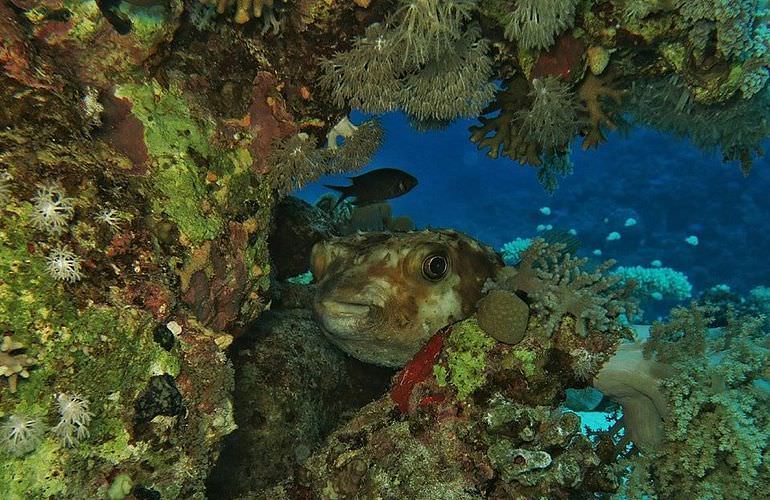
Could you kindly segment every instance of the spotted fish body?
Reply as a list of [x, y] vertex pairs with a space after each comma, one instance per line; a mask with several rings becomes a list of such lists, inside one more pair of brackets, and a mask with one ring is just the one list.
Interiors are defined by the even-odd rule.
[[503, 266], [502, 260], [492, 249], [461, 233], [449, 230], [403, 233], [367, 233], [332, 239], [315, 245], [311, 258], [311, 269], [318, 283], [314, 304], [315, 314], [327, 337], [340, 348], [361, 361], [391, 367], [403, 366], [421, 348], [434, 333], [445, 326], [470, 316], [475, 310], [484, 283]]

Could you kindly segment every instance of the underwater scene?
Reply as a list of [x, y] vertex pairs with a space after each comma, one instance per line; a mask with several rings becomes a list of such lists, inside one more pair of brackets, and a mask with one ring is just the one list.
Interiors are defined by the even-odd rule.
[[770, 157], [770, 3], [766, 0], [0, 0], [0, 500], [333, 499], [770, 499]]

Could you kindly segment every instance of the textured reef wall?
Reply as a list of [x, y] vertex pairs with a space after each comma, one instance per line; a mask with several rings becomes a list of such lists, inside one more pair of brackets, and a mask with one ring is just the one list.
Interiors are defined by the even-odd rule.
[[[603, 129], [625, 125], [624, 111], [640, 122], [691, 137], [704, 148], [720, 148], [727, 160], [739, 160], [747, 172], [760, 140], [768, 135], [767, 9], [763, 2], [507, 1], [305, 0], [299, 1], [5, 0], [0, 3], [0, 195], [0, 479], [10, 498], [201, 498], [222, 437], [234, 430], [232, 398], [234, 373], [225, 350], [266, 307], [272, 270], [267, 241], [274, 203], [284, 194], [324, 173], [354, 170], [365, 164], [383, 136], [376, 122], [351, 126], [344, 118], [351, 106], [374, 112], [402, 108], [418, 127], [436, 127], [459, 116], [480, 116], [470, 138], [491, 154], [537, 165], [543, 184], [550, 189], [569, 168], [567, 143], [582, 134], [586, 148], [603, 142]], [[575, 375], [585, 383], [619, 338], [615, 298], [584, 301], [599, 280], [590, 276], [573, 288], [541, 288], [536, 335], [514, 347], [501, 347], [479, 333], [473, 322], [456, 327], [445, 340], [447, 348], [417, 371], [425, 374], [394, 403], [384, 397], [338, 431], [292, 487], [342, 496], [377, 491], [410, 494], [438, 492], [424, 474], [446, 466], [444, 475], [428, 476], [448, 492], [481, 487], [493, 473], [500, 479], [483, 490], [505, 495], [521, 490], [539, 494], [612, 490], [603, 479], [605, 467], [569, 416], [556, 417], [552, 410]], [[366, 464], [405, 455], [405, 465], [390, 463], [377, 473]], [[540, 430], [507, 429], [522, 414]], [[481, 399], [488, 380], [507, 390]], [[551, 451], [522, 446], [534, 439]], [[594, 330], [583, 332], [582, 319], [593, 321]], [[408, 432], [434, 441], [408, 440]], [[483, 443], [484, 455], [470, 443]]]

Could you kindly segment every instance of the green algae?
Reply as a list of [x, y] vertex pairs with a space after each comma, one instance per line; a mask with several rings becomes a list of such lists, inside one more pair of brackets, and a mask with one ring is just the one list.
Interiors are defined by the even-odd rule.
[[168, 215], [177, 225], [180, 231], [195, 245], [205, 240], [215, 238], [223, 228], [222, 218], [205, 207], [209, 202], [205, 182], [205, 171], [196, 164], [196, 158], [206, 159], [216, 157], [208, 141], [214, 126], [209, 122], [202, 123], [192, 117], [188, 104], [176, 89], [163, 90], [157, 82], [146, 84], [127, 84], [117, 87], [116, 96], [128, 98], [132, 104], [132, 113], [143, 123], [145, 144], [154, 166], [153, 185], [162, 197], [153, 201], [153, 208]]
[[538, 371], [537, 362], [537, 355], [532, 351], [524, 349], [515, 349], [508, 353], [502, 361], [502, 366], [509, 369], [518, 369], [524, 374], [525, 378], [531, 379]]
[[485, 370], [487, 353], [496, 345], [496, 341], [480, 328], [476, 320], [472, 318], [454, 325], [446, 343], [447, 363], [448, 374], [434, 368], [434, 374], [441, 383], [440, 376], [446, 384], [447, 380], [457, 391], [458, 398], [462, 400], [468, 398], [473, 392], [484, 384], [486, 380]]
[[122, 305], [77, 304], [72, 290], [87, 284], [64, 285], [48, 275], [41, 246], [31, 252], [34, 234], [27, 225], [24, 206], [15, 205], [8, 208], [0, 230], [0, 273], [4, 277], [0, 286], [0, 328], [25, 344], [28, 353], [38, 359], [28, 378], [19, 381], [17, 392], [12, 395], [5, 385], [0, 385], [0, 418], [14, 414], [25, 415], [51, 427], [58, 421], [55, 393], [78, 394], [88, 400], [93, 417], [88, 428], [91, 435], [72, 449], [65, 449], [51, 434], [33, 451], [24, 457], [16, 458], [0, 453], [0, 484], [9, 485], [5, 498], [87, 497], [94, 480], [125, 460], [152, 459], [145, 446], [130, 445], [130, 435], [126, 429], [133, 411], [133, 402], [154, 371], [163, 370], [175, 375], [180, 371], [178, 353], [164, 351], [153, 339], [152, 331], [155, 324], [150, 314]]

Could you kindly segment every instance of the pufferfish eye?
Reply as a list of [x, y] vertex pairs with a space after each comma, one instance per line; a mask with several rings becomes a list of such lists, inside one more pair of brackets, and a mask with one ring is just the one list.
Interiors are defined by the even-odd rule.
[[422, 273], [424, 278], [430, 281], [438, 281], [445, 277], [449, 269], [449, 265], [447, 257], [440, 255], [430, 255], [423, 260], [422, 269]]

